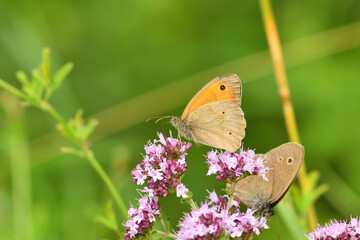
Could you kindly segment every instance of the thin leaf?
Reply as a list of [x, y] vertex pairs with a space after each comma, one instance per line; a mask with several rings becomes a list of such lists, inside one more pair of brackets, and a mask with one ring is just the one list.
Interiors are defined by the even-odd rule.
[[63, 81], [71, 71], [73, 68], [73, 63], [68, 63], [64, 65], [56, 72], [54, 78], [51, 89], [54, 91], [55, 90], [60, 87]]
[[88, 123], [82, 128], [81, 134], [81, 138], [84, 140], [89, 139], [87, 138], [91, 135], [95, 128], [98, 124], [99, 123], [98, 120], [94, 119], [90, 119]]
[[326, 193], [329, 189], [329, 185], [325, 184], [323, 184], [319, 186], [313, 191], [312, 199], [313, 197], [313, 202], [314, 202], [322, 195]]
[[28, 98], [25, 94], [16, 88], [4, 81], [5, 80], [0, 79], [0, 87], [2, 87], [15, 95], [25, 100], [29, 99]]
[[288, 206], [285, 206], [284, 202], [280, 202], [276, 207], [277, 212], [282, 216], [283, 221], [289, 230], [292, 235], [292, 239], [305, 239], [305, 237], [303, 233], [307, 231], [306, 227], [304, 225], [299, 218], [295, 212], [294, 209]]
[[26, 72], [21, 71], [17, 71], [15, 75], [22, 85], [23, 89], [29, 86], [30, 82], [26, 74], [24, 73]]
[[41, 72], [44, 79], [47, 84], [47, 86], [51, 86], [51, 63], [50, 52], [50, 48], [45, 48], [43, 49], [42, 58], [42, 62], [40, 65]]

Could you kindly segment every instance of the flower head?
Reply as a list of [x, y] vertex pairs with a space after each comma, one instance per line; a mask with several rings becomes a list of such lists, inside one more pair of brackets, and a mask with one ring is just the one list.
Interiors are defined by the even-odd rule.
[[187, 198], [188, 196], [188, 194], [186, 194], [190, 191], [185, 187], [185, 185], [181, 183], [181, 184], [178, 185], [176, 189], [176, 193], [177, 197]]
[[190, 143], [185, 143], [171, 137], [165, 138], [162, 133], [158, 133], [159, 140], [154, 140], [154, 143], [149, 142], [145, 147], [146, 154], [140, 164], [137, 165], [135, 169], [132, 170], [132, 182], [142, 186], [146, 181], [148, 184], [150, 189], [153, 189], [156, 196], [166, 197], [169, 192], [175, 191], [180, 182], [181, 176], [185, 173], [187, 164], [185, 158], [187, 154], [186, 152], [191, 145]]
[[240, 153], [234, 153], [226, 151], [224, 152], [210, 151], [207, 155], [207, 162], [209, 166], [209, 170], [207, 175], [216, 174], [218, 180], [230, 183], [238, 180], [249, 174], [256, 175], [261, 175], [265, 178], [265, 172], [269, 168], [265, 166], [265, 157], [261, 156], [255, 156], [255, 152], [252, 150], [243, 151], [241, 148]]
[[154, 222], [159, 218], [160, 214], [161, 207], [158, 201], [158, 197], [154, 196], [152, 197], [145, 193], [138, 201], [138, 206], [139, 204], [138, 210], [131, 205], [128, 211], [128, 213], [131, 219], [127, 221], [124, 225], [125, 225], [127, 230], [124, 239], [126, 240], [131, 239], [135, 239], [146, 234], [151, 228]]
[[[200, 208], [193, 210], [189, 213], [186, 213], [184, 217], [179, 224], [180, 229], [178, 232], [178, 240], [189, 239], [200, 239], [204, 240], [211, 239], [218, 239], [223, 234], [224, 234], [233, 238], [238, 237], [251, 236], [260, 234], [263, 228], [269, 228], [266, 224], [267, 219], [264, 217], [261, 218], [253, 216], [254, 211], [248, 209], [246, 213], [241, 213], [237, 207], [238, 203], [235, 201], [228, 203], [229, 197], [227, 196], [217, 196], [216, 192], [211, 192], [209, 195], [210, 202], [206, 202], [201, 204]], [[230, 204], [230, 209], [227, 209], [227, 204]]]
[[319, 226], [313, 231], [315, 232], [308, 233], [307, 236], [309, 240], [342, 240], [340, 239], [353, 240], [360, 239], [360, 222], [358, 217], [354, 218], [351, 218], [350, 222], [348, 223], [345, 221], [338, 221], [336, 220], [330, 221], [330, 223], [323, 226]]

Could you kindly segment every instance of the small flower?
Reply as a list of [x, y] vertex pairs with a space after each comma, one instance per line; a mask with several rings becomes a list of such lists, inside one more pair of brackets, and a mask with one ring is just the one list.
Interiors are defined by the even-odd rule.
[[178, 233], [178, 240], [197, 239], [218, 239], [223, 231], [222, 221], [222, 217], [221, 212], [217, 212], [217, 205], [211, 206], [210, 207], [207, 203], [203, 203], [199, 209], [193, 210], [190, 214], [186, 213], [184, 218], [179, 224], [180, 229]]
[[351, 218], [350, 223], [348, 223], [345, 221], [339, 221], [335, 220], [331, 221], [323, 226], [318, 225], [318, 227], [312, 232], [307, 234], [308, 239], [311, 240], [355, 240], [360, 239], [360, 222], [358, 217], [354, 218]]
[[154, 143], [149, 142], [145, 147], [146, 154], [140, 164], [137, 165], [135, 169], [132, 170], [132, 182], [142, 186], [144, 183], [148, 183], [149, 188], [154, 190], [154, 195], [165, 197], [171, 192], [175, 191], [180, 183], [180, 179], [186, 170], [187, 163], [185, 157], [187, 154], [186, 152], [191, 145], [190, 143], [185, 143], [171, 137], [165, 138], [162, 133], [158, 133], [159, 140], [154, 140]]
[[[218, 196], [214, 191], [209, 194], [210, 202], [202, 203], [199, 209], [193, 210], [189, 213], [186, 213], [184, 217], [179, 224], [180, 229], [178, 232], [178, 240], [189, 239], [200, 239], [204, 240], [213, 239], [218, 239], [224, 232], [225, 236], [229, 236], [233, 238], [249, 236], [250, 238], [254, 235], [259, 235], [264, 228], [269, 228], [266, 224], [267, 219], [264, 217], [261, 218], [253, 216], [254, 212], [249, 208], [246, 213], [241, 213], [238, 208], [233, 208], [227, 209], [229, 197], [227, 196]], [[235, 201], [229, 205], [232, 206], [239, 206]]]
[[207, 162], [209, 166], [209, 170], [207, 175], [216, 174], [218, 180], [230, 183], [231, 182], [237, 181], [246, 176], [250, 174], [255, 175], [262, 175], [266, 181], [265, 174], [266, 170], [268, 170], [264, 163], [265, 157], [261, 156], [257, 156], [255, 160], [255, 152], [252, 150], [243, 151], [241, 148], [240, 153], [234, 153], [226, 151], [224, 152], [210, 151], [207, 155]]
[[239, 210], [236, 211], [232, 214], [225, 218], [225, 227], [224, 227], [227, 234], [231, 236], [232, 238], [243, 237], [246, 235], [251, 236], [255, 234], [258, 235], [261, 233], [262, 229], [266, 229], [269, 228], [266, 224], [267, 220], [266, 217], [261, 217], [259, 218], [254, 216], [254, 211], [248, 208], [245, 214], [240, 212]]
[[185, 187], [185, 185], [181, 183], [181, 184], [178, 185], [176, 189], [176, 193], [177, 197], [187, 198], [188, 196], [188, 194], [186, 194], [190, 191]]
[[148, 232], [152, 227], [153, 223], [160, 217], [160, 213], [161, 207], [158, 201], [158, 197], [154, 196], [153, 198], [146, 194], [141, 197], [138, 201], [139, 208], [137, 209], [132, 206], [129, 208], [128, 213], [131, 219], [124, 224], [127, 230], [124, 239], [126, 240], [131, 239], [135, 239], [138, 237], [142, 236]]

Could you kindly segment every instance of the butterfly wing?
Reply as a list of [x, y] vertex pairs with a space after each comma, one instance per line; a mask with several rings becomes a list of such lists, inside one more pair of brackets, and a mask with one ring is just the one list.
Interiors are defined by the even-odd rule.
[[246, 124], [242, 110], [240, 109], [238, 105], [227, 101], [219, 101], [215, 102], [212, 102], [202, 106], [190, 114], [186, 120], [186, 123], [190, 130], [190, 134], [193, 141], [206, 145], [227, 150], [233, 152], [237, 150], [241, 145], [241, 141], [245, 135], [245, 130]]
[[290, 142], [281, 145], [278, 147], [270, 151], [266, 154], [268, 159], [272, 164], [274, 173], [273, 188], [271, 195], [269, 199], [272, 206], [275, 206], [284, 196], [294, 180], [299, 170], [303, 160], [304, 156], [304, 147], [296, 143]]
[[238, 199], [244, 204], [249, 207], [252, 207], [256, 205], [260, 202], [266, 202], [270, 197], [273, 189], [273, 185], [274, 173], [272, 169], [271, 162], [268, 161], [264, 164], [271, 169], [265, 174], [268, 180], [267, 182], [262, 176], [252, 175], [245, 178], [239, 181], [235, 186], [235, 194], [234, 196]]
[[190, 101], [186, 107], [180, 119], [185, 119], [190, 114], [194, 112], [194, 111], [202, 106], [211, 102], [222, 101], [227, 101], [235, 104], [240, 106], [241, 102], [241, 83], [239, 77], [235, 74], [232, 74], [221, 77], [217, 77], [204, 86]]
[[269, 181], [265, 181], [261, 176], [250, 176], [238, 182], [235, 187], [235, 197], [249, 207], [257, 206], [261, 203], [269, 204], [273, 208], [282, 198], [284, 196], [294, 180], [300, 167], [304, 157], [304, 149], [302, 145], [295, 143], [285, 143], [276, 148], [273, 149], [266, 153], [267, 161], [266, 165], [271, 169], [265, 174]]

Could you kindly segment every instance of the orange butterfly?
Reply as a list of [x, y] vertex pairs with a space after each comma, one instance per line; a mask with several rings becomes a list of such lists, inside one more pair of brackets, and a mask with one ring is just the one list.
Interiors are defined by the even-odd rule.
[[233, 152], [241, 147], [241, 141], [245, 135], [246, 122], [244, 118], [244, 112], [240, 109], [241, 99], [241, 93], [242, 89], [239, 77], [235, 73], [221, 77], [217, 77], [204, 86], [191, 100], [188, 104], [180, 118], [176, 117], [172, 117], [171, 124], [176, 127], [180, 135], [195, 142], [210, 146], [227, 150]]

